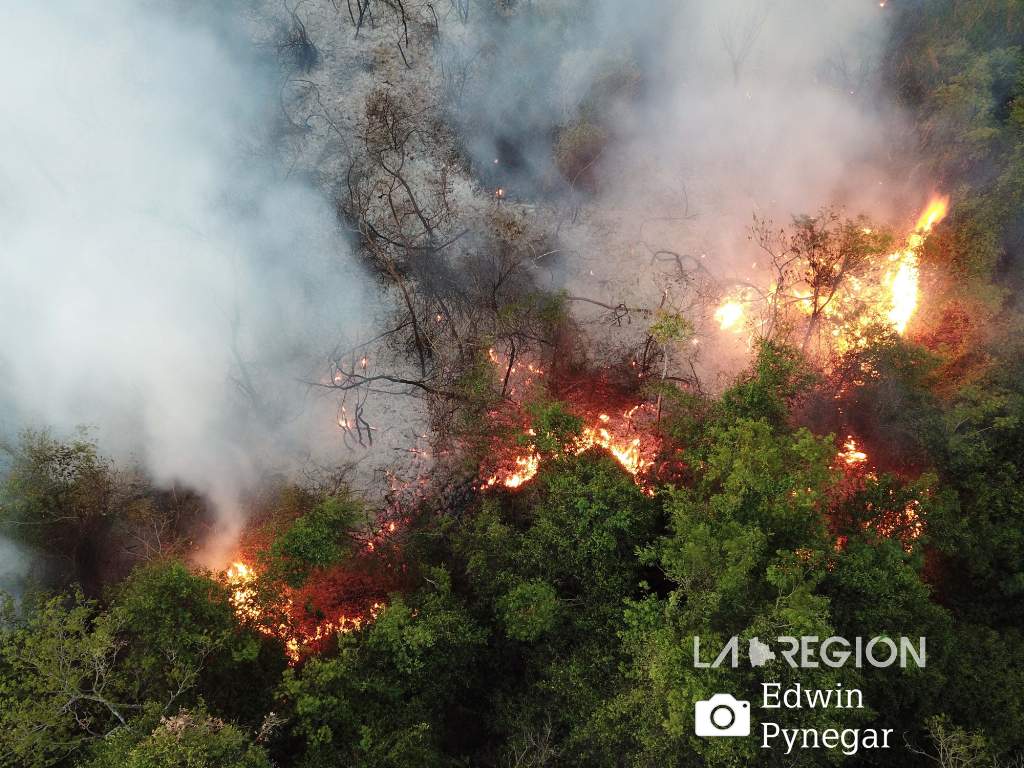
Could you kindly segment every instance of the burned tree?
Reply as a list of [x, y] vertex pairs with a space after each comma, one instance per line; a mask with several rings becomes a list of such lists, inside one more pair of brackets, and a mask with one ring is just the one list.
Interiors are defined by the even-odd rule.
[[316, 46], [311, 40], [304, 22], [297, 13], [298, 3], [294, 8], [290, 8], [285, 5], [289, 18], [289, 26], [284, 39], [278, 47], [280, 53], [288, 57], [296, 68], [303, 72], [308, 73], [319, 63], [319, 51]]
[[775, 230], [767, 219], [755, 219], [751, 237], [770, 258], [773, 269], [773, 286], [764, 296], [767, 306], [767, 319], [761, 334], [768, 338], [789, 339], [802, 317], [803, 329], [798, 346], [808, 352], [813, 342], [823, 345], [822, 331], [823, 321], [827, 318], [841, 324], [848, 316], [869, 317], [865, 305], [867, 297], [859, 297], [861, 281], [892, 241], [890, 235], [873, 230], [862, 217], [855, 220], [843, 219], [836, 211], [825, 209], [816, 216], [796, 216], [790, 230]]

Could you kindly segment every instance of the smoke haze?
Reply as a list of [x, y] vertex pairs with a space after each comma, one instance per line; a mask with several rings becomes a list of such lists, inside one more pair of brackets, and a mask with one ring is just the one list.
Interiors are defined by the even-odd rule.
[[[698, 264], [720, 285], [738, 281], [768, 285], [767, 261], [748, 237], [753, 214], [786, 226], [792, 215], [817, 213], [824, 205], [840, 206], [849, 217], [865, 213], [886, 224], [903, 224], [933, 191], [915, 179], [908, 126], [899, 110], [884, 98], [877, 73], [888, 29], [888, 10], [873, 2], [812, 3], [789, 0], [655, 3], [640, 6], [611, 2], [588, 4], [585, 18], [574, 14], [575, 3], [522, 3], [498, 21], [481, 20], [450, 40], [446, 64], [449, 74], [463, 67], [474, 73], [466, 85], [453, 77], [454, 109], [482, 177], [514, 198], [544, 195], [567, 202], [558, 226], [565, 255], [551, 285], [611, 303], [656, 306], [675, 275], [653, 256], [664, 249], [681, 255], [686, 266]], [[739, 340], [723, 337], [711, 321], [712, 302], [697, 319], [703, 349], [724, 364], [703, 368], [710, 378], [730, 376], [748, 357]], [[600, 149], [584, 153], [576, 186], [555, 168], [559, 139], [575, 126]], [[691, 307], [689, 300], [675, 296], [677, 306]], [[597, 314], [577, 305], [578, 315]]]
[[25, 4], [7, 9], [0, 31], [0, 65], [7, 74], [0, 106], [0, 252], [4, 276], [0, 286], [0, 394], [6, 431], [25, 424], [45, 424], [64, 432], [79, 424], [96, 425], [101, 449], [140, 458], [160, 482], [182, 481], [213, 498], [228, 534], [239, 527], [238, 498], [263, 472], [300, 460], [328, 440], [334, 405], [315, 399], [301, 382], [322, 374], [326, 351], [361, 333], [363, 283], [326, 201], [309, 186], [286, 177], [275, 161], [271, 139], [276, 89], [272, 73], [228, 25], [178, 5], [114, 2]]
[[[901, 150], [902, 120], [878, 95], [875, 63], [884, 43], [886, 11], [873, 2], [583, 3], [560, 1], [408, 7], [417, 18], [399, 58], [395, 24], [370, 22], [356, 37], [345, 12], [329, 0], [309, 0], [296, 8], [320, 54], [309, 70], [285, 83], [270, 52], [290, 23], [289, 9], [275, 2], [205, 11], [190, 2], [67, 2], [9, 8], [0, 32], [0, 63], [8, 73], [0, 106], [0, 307], [0, 414], [5, 432], [26, 424], [97, 426], [101, 449], [140, 458], [160, 482], [183, 481], [214, 499], [229, 533], [240, 526], [239, 497], [266, 473], [338, 447], [334, 403], [300, 383], [320, 378], [330, 353], [371, 337], [382, 302], [356, 266], [322, 190], [339, 187], [352, 154], [346, 145], [365, 113], [365, 96], [378, 86], [397, 91], [424, 113], [443, 107], [472, 166], [425, 154], [414, 161], [423, 179], [442, 166], [451, 178], [466, 230], [477, 230], [498, 185], [540, 227], [558, 234], [557, 261], [541, 264], [544, 285], [608, 302], [655, 306], [670, 288], [674, 305], [690, 306], [676, 275], [654, 256], [661, 249], [681, 255], [719, 281], [766, 282], [747, 232], [754, 213], [782, 223], [832, 202], [888, 220], [906, 215], [930, 192], [906, 180], [913, 165]], [[711, 306], [695, 309], [705, 373], [732, 373], [748, 359], [739, 339], [723, 337], [709, 320]], [[599, 127], [602, 147], [573, 180], [556, 165], [559, 136], [581, 122]], [[474, 258], [472, 236], [446, 250], [446, 259]], [[623, 343], [602, 321], [594, 342]], [[576, 304], [578, 318], [598, 320], [597, 311]], [[281, 136], [282, 105], [291, 124]]]

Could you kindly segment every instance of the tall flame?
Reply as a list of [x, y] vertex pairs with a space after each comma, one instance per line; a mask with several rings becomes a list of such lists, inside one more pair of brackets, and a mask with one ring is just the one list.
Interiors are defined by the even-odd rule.
[[949, 200], [949, 196], [939, 196], [932, 200], [918, 219], [915, 231], [920, 234], [925, 234], [930, 232], [933, 226], [941, 221], [946, 215], [948, 210]]
[[889, 291], [891, 308], [886, 315], [893, 328], [902, 336], [919, 303], [919, 269], [918, 252], [923, 244], [925, 235], [931, 232], [932, 228], [944, 218], [948, 210], [949, 196], [941, 196], [933, 199], [919, 217], [914, 231], [908, 238], [906, 248], [894, 254], [889, 258], [895, 264], [886, 274], [884, 281]]
[[917, 254], [910, 248], [889, 257], [895, 262], [895, 269], [888, 272], [885, 278], [885, 282], [889, 290], [891, 307], [887, 314], [887, 319], [899, 335], [903, 334], [919, 303], [919, 279], [920, 273]]

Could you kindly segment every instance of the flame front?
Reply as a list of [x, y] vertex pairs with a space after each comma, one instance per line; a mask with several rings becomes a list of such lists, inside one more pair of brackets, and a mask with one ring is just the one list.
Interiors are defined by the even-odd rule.
[[[784, 291], [773, 283], [766, 294], [770, 297], [787, 299], [797, 312], [807, 316], [819, 314], [831, 323], [831, 335], [840, 351], [865, 344], [866, 329], [874, 322], [882, 320], [901, 336], [905, 333], [920, 304], [920, 252], [928, 235], [947, 213], [949, 204], [947, 195], [933, 198], [920, 215], [904, 246], [886, 257], [873, 260], [862, 273], [845, 275], [843, 287], [823, 300], [814, 295], [806, 283], [791, 285]], [[739, 331], [744, 326], [745, 314], [744, 304], [734, 295], [725, 299], [714, 311], [713, 317], [721, 331]], [[872, 230], [864, 228], [864, 234], [870, 235]]]
[[915, 232], [922, 235], [929, 233], [935, 224], [941, 222], [945, 217], [948, 211], [949, 200], [949, 196], [940, 196], [933, 199], [922, 213], [918, 220], [915, 228]]
[[[579, 455], [593, 448], [599, 448], [606, 451], [641, 485], [643, 473], [652, 466], [657, 449], [657, 441], [641, 429], [636, 422], [637, 414], [643, 412], [646, 417], [651, 407], [646, 404], [634, 406], [615, 416], [603, 412], [597, 415], [564, 450], [566, 454]], [[499, 485], [511, 489], [517, 489], [534, 478], [540, 469], [542, 458], [533, 445], [529, 445], [523, 454], [515, 456], [505, 468], [501, 468], [489, 475], [482, 484], [482, 488], [491, 488]]]
[[885, 275], [885, 283], [889, 292], [891, 307], [887, 315], [887, 319], [898, 334], [902, 335], [919, 304], [919, 280], [920, 274], [918, 252], [923, 245], [926, 235], [930, 233], [933, 227], [943, 219], [947, 213], [949, 200], [947, 195], [932, 200], [919, 217], [914, 231], [908, 238], [906, 248], [890, 256], [893, 266]]
[[891, 308], [887, 314], [887, 319], [895, 331], [902, 336], [919, 303], [919, 271], [917, 254], [912, 250], [908, 249], [898, 254], [896, 260], [898, 264], [894, 272], [890, 271], [886, 277], [886, 283], [889, 288]]
[[315, 648], [336, 633], [348, 633], [359, 629], [366, 621], [375, 619], [385, 607], [383, 603], [375, 602], [365, 611], [365, 615], [340, 613], [335, 618], [321, 620], [312, 626], [304, 626], [295, 616], [295, 606], [291, 598], [285, 595], [283, 605], [277, 606], [278, 610], [264, 606], [260, 601], [257, 589], [258, 576], [254, 568], [242, 561], [235, 561], [224, 571], [223, 579], [231, 591], [229, 599], [236, 615], [241, 622], [254, 626], [262, 634], [280, 639], [284, 644], [286, 654], [293, 664], [301, 659], [303, 649]]

